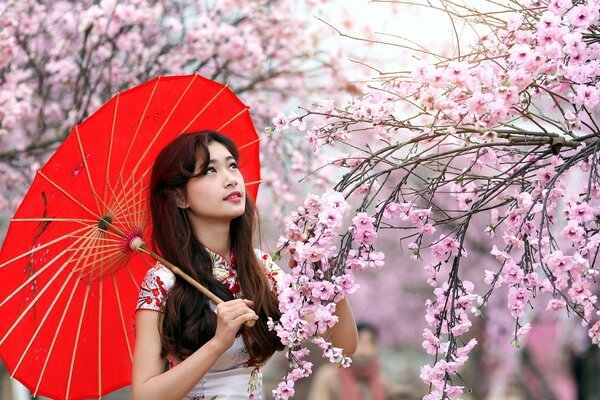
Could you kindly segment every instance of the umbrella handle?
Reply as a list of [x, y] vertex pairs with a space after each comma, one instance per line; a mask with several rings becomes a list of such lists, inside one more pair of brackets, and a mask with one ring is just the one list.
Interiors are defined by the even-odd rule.
[[[178, 267], [173, 264], [153, 251], [149, 249], [143, 245], [139, 248], [145, 252], [164, 265], [168, 267], [171, 271], [179, 276], [211, 300], [216, 306], [224, 301], [218, 297], [206, 288], [183, 271]], [[255, 321], [253, 320], [244, 322], [247, 327], [251, 327], [255, 325]]]

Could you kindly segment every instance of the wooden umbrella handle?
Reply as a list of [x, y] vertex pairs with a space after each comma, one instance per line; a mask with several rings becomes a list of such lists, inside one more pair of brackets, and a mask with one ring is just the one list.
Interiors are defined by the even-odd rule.
[[[170, 269], [171, 271], [179, 276], [211, 300], [216, 306], [224, 301], [218, 297], [206, 288], [183, 271], [178, 267], [173, 264], [153, 251], [149, 249], [144, 245], [141, 245], [139, 248]], [[255, 325], [255, 320], [245, 321], [245, 325], [248, 327], [251, 327]]]

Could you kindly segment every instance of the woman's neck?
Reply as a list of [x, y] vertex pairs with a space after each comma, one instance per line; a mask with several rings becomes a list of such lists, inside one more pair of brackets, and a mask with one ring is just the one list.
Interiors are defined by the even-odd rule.
[[229, 221], [221, 223], [215, 222], [208, 224], [201, 224], [192, 220], [192, 224], [196, 238], [200, 241], [200, 243], [209, 249], [225, 258], [226, 260], [230, 260], [231, 255], [230, 222]]

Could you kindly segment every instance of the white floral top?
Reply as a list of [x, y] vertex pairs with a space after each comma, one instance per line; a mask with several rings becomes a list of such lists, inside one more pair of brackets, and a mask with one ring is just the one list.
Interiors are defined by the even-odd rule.
[[[209, 400], [262, 399], [262, 377], [259, 367], [254, 365], [245, 347], [242, 336], [237, 336], [232, 346], [219, 358], [203, 378], [184, 399], [189, 400], [197, 400], [204, 399]], [[137, 306], [137, 310], [150, 310], [162, 312], [168, 292], [175, 282], [175, 276], [173, 272], [161, 263], [157, 263], [154, 267], [148, 270], [141, 285]], [[228, 260], [207, 248], [213, 262], [213, 274], [237, 297], [241, 297], [241, 292], [237, 278], [235, 258]], [[277, 282], [283, 278], [284, 273], [268, 254], [255, 248], [255, 253], [262, 265], [270, 283], [272, 291], [276, 294], [277, 288]], [[171, 356], [167, 356], [170, 368], [174, 368], [180, 361]], [[216, 312], [216, 306], [211, 304], [212, 309]]]

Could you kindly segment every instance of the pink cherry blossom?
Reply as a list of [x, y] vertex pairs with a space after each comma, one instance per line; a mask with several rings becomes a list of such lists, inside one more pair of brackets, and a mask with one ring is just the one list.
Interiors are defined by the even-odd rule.
[[452, 255], [458, 255], [459, 246], [456, 240], [452, 238], [447, 236], [441, 235], [440, 239], [437, 243], [432, 246], [431, 251], [432, 255], [435, 259], [439, 261], [443, 261]]

